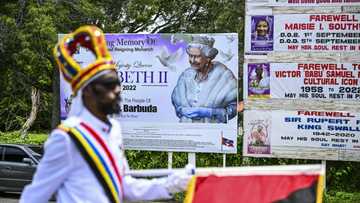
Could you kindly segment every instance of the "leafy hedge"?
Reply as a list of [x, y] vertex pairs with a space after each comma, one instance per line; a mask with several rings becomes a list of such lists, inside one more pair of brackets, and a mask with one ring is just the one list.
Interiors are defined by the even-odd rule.
[[324, 202], [327, 203], [359, 203], [360, 201], [360, 193], [356, 193], [338, 192], [333, 191], [331, 192], [327, 192], [324, 196]]
[[16, 131], [3, 133], [0, 130], [0, 143], [4, 143], [11, 144], [9, 143], [15, 144], [13, 143], [20, 144], [30, 144], [41, 145], [44, 143], [48, 136], [48, 133], [29, 133], [29, 134], [26, 139], [21, 139], [20, 136], [20, 132]]
[[[327, 172], [326, 176], [327, 180], [327, 191], [324, 197], [324, 202], [329, 203], [339, 203], [337, 202], [355, 203], [360, 202], [360, 162], [331, 161], [327, 161]], [[168, 156], [167, 152], [153, 152], [145, 151], [127, 150], [126, 155], [130, 165], [134, 169], [167, 168], [167, 163]], [[260, 158], [249, 158], [243, 157], [239, 154], [229, 154], [226, 158], [227, 166], [263, 165], [305, 164], [318, 163], [320, 161], [312, 160], [284, 159]], [[20, 138], [20, 133], [16, 131], [14, 132], [0, 133], [0, 143], [4, 143], [35, 144], [40, 145], [44, 143], [48, 136], [48, 132], [36, 133], [30, 133], [25, 141]], [[222, 167], [223, 154], [207, 153], [197, 153], [196, 162], [198, 167]], [[172, 167], [176, 168], [180, 168], [185, 166], [187, 162], [187, 153], [173, 153], [173, 162]], [[238, 151], [241, 151], [241, 141], [239, 137]], [[183, 199], [183, 194], [179, 194], [176, 199]]]

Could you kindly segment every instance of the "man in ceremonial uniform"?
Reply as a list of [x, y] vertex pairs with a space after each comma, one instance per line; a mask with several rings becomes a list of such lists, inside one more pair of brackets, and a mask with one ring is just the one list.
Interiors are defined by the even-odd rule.
[[[91, 203], [121, 203], [123, 199], [136, 200], [170, 199], [172, 194], [184, 190], [191, 176], [186, 173], [174, 173], [164, 178], [150, 179], [136, 179], [126, 175], [128, 165], [124, 154], [120, 124], [109, 116], [120, 112], [120, 100], [121, 86], [110, 54], [107, 49], [105, 39], [101, 30], [94, 26], [84, 26], [65, 36], [54, 49], [56, 60], [64, 77], [71, 85], [74, 96], [68, 118], [57, 128], [53, 130], [45, 145], [45, 152], [34, 176], [33, 182], [23, 190], [20, 203], [46, 203], [55, 192], [57, 202], [66, 203], [84, 202]], [[74, 60], [73, 56], [79, 45], [91, 50], [97, 60], [83, 68]]]

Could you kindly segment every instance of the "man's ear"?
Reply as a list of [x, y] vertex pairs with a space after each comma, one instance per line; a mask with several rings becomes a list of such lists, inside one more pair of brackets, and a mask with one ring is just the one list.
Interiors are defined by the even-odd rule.
[[83, 97], [89, 97], [93, 92], [93, 87], [92, 89], [91, 85], [87, 85], [82, 91], [84, 91], [82, 93]]
[[92, 96], [96, 96], [100, 94], [101, 94], [101, 92], [97, 87], [97, 86], [93, 84], [90, 84], [86, 86], [83, 91], [85, 91], [85, 89], [87, 89], [86, 91], [89, 96], [92, 95]]

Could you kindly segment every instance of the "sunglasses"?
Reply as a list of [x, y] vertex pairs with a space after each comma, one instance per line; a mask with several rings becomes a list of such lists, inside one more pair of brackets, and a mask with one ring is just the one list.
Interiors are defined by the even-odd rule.
[[111, 80], [95, 81], [93, 83], [94, 85], [98, 85], [104, 87], [105, 89], [112, 90], [116, 88], [117, 86], [121, 87], [121, 84], [119, 80], [117, 79], [109, 79]]

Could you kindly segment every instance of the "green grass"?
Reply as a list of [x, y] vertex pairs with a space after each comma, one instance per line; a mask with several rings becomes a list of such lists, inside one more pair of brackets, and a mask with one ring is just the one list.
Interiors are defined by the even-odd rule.
[[48, 137], [48, 133], [29, 133], [26, 139], [21, 139], [20, 136], [20, 132], [18, 131], [14, 131], [12, 132], [8, 132], [4, 133], [0, 132], [0, 143], [13, 144], [33, 144], [40, 145], [44, 143]]

